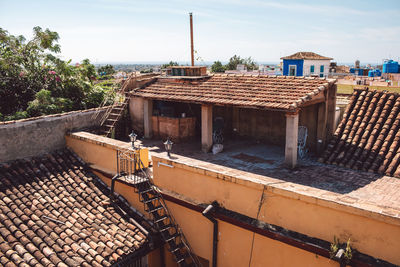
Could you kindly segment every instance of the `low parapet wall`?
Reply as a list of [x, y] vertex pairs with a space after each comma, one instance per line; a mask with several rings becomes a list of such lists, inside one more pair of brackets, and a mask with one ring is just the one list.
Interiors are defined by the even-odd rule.
[[100, 120], [106, 109], [105, 108], [87, 110], [64, 113], [8, 122], [0, 122], [0, 162], [34, 156], [54, 150], [59, 149], [65, 146], [65, 134], [69, 131], [85, 128], [88, 128], [100, 125]]

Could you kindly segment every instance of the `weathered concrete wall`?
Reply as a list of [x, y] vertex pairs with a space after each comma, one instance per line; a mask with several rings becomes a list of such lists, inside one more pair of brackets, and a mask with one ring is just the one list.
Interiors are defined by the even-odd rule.
[[239, 108], [239, 114], [237, 117], [237, 121], [234, 120], [233, 124], [239, 134], [239, 135], [251, 137], [274, 144], [279, 145], [285, 145], [285, 122], [286, 120], [283, 112], [266, 111], [262, 110]]
[[285, 118], [284, 113], [271, 111], [253, 109], [218, 106], [213, 106], [213, 120], [217, 117], [222, 117], [224, 120], [224, 136], [229, 137], [242, 136], [246, 138], [256, 139], [262, 141], [278, 145], [285, 145]]
[[[69, 131], [96, 126], [100, 124], [100, 120], [105, 111], [105, 107], [101, 109], [92, 109], [84, 111], [75, 111], [67, 113], [44, 116], [36, 118], [0, 123], [0, 162], [29, 157], [45, 153], [65, 146], [65, 134]], [[99, 113], [97, 117], [95, 115]]]
[[129, 111], [132, 124], [132, 129], [138, 134], [139, 134], [143, 135], [144, 131], [144, 99], [142, 98], [136, 97], [132, 97], [130, 98], [129, 107]]
[[302, 108], [300, 111], [299, 122], [299, 126], [306, 126], [307, 128], [307, 135], [308, 133], [306, 145], [307, 146], [309, 150], [313, 151], [316, 149], [317, 141], [317, 134], [318, 112], [318, 105], [313, 105]]

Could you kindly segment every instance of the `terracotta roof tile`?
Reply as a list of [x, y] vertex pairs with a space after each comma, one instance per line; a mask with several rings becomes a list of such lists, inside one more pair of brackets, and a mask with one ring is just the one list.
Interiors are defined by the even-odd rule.
[[170, 101], [195, 102], [200, 103], [242, 106], [263, 109], [274, 109], [291, 110], [296, 109], [329, 86], [334, 81], [330, 81], [323, 79], [313, 79], [299, 78], [293, 79], [283, 76], [275, 77], [258, 75], [254, 76], [244, 75], [239, 76], [235, 75], [218, 74], [201, 80], [193, 81], [182, 79], [178, 79], [171, 77], [163, 78], [159, 78], [151, 84], [133, 91], [131, 95], [147, 98]]
[[123, 257], [133, 252], [148, 242], [148, 237], [138, 229], [129, 212], [129, 208], [121, 204], [117, 211], [114, 207], [103, 208], [100, 203], [104, 200], [108, 200], [107, 190], [100, 180], [87, 170], [80, 159], [68, 150], [64, 150], [38, 158], [27, 160], [21, 160], [0, 164], [0, 266], [109, 266]]
[[298, 52], [294, 54], [289, 56], [283, 57], [280, 59], [298, 59], [315, 60], [331, 60], [334, 58], [326, 57], [322, 56], [313, 52]]
[[378, 173], [400, 178], [400, 95], [393, 93], [362, 90], [356, 90], [353, 94], [350, 102], [344, 114], [344, 116], [327, 148], [322, 157], [321, 161], [354, 169]]

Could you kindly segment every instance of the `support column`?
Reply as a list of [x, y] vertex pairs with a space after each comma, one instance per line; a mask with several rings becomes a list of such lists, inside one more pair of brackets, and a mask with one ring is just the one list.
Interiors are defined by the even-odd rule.
[[317, 139], [316, 150], [319, 156], [322, 151], [323, 147], [325, 146], [326, 136], [326, 131], [327, 115], [327, 111], [326, 113], [327, 106], [325, 102], [323, 102], [318, 104], [317, 123]]
[[152, 121], [153, 105], [153, 101], [150, 99], [144, 99], [143, 107], [144, 109], [144, 115], [143, 113], [144, 121], [144, 137], [147, 138], [151, 138], [152, 136]]
[[295, 167], [297, 163], [298, 138], [298, 125], [299, 117], [298, 112], [295, 112], [291, 113], [287, 113], [285, 114], [286, 118], [286, 132], [285, 153], [285, 164], [291, 168]]
[[238, 107], [232, 107], [232, 128], [233, 132], [232, 133], [232, 137], [233, 137], [235, 141], [236, 139], [240, 134], [240, 111]]
[[330, 84], [328, 88], [327, 95], [327, 124], [326, 128], [327, 130], [326, 135], [328, 140], [332, 137], [335, 131], [335, 122], [336, 104], [336, 100], [337, 88], [336, 84]]
[[212, 140], [212, 110], [213, 106], [211, 105], [205, 105], [203, 104], [201, 108], [201, 135], [202, 147], [202, 151], [207, 152], [209, 152], [211, 149], [213, 141]]

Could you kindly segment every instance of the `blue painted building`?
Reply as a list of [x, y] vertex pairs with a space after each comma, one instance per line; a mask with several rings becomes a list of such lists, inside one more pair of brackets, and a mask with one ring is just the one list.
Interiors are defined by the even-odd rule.
[[288, 76], [315, 76], [324, 77], [329, 74], [329, 68], [330, 62], [332, 58], [322, 56], [312, 52], [299, 52], [292, 55], [286, 57], [282, 57], [283, 63], [283, 75]]
[[283, 75], [288, 76], [303, 76], [303, 66], [304, 60], [298, 59], [284, 59], [283, 62]]

